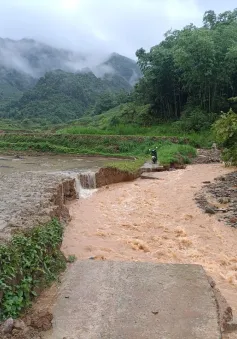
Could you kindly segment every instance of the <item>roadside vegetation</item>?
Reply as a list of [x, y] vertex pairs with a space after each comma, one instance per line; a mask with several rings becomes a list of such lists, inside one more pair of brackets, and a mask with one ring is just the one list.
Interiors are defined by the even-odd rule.
[[[189, 164], [191, 161], [191, 159], [196, 157], [196, 149], [189, 145], [185, 145], [169, 143], [163, 143], [165, 144], [160, 144], [157, 150], [158, 154], [158, 160], [160, 165], [170, 167], [168, 166], [176, 165]], [[107, 167], [117, 168], [118, 169], [130, 173], [136, 173], [140, 168], [148, 159], [148, 155], [146, 156], [138, 156], [137, 160], [132, 161], [128, 161], [110, 162], [107, 163]]]
[[[223, 152], [222, 153], [223, 159], [227, 165], [233, 165], [237, 166], [237, 114], [231, 110], [226, 114], [222, 114], [222, 116], [217, 120], [213, 126], [213, 129], [216, 141], [218, 142], [219, 146], [223, 148]], [[234, 99], [237, 101], [237, 98]]]
[[17, 318], [25, 308], [30, 306], [33, 298], [37, 295], [37, 291], [41, 290], [57, 278], [59, 273], [66, 268], [66, 261], [60, 250], [63, 234], [63, 226], [55, 219], [48, 224], [34, 228], [33, 230], [15, 235], [9, 243], [4, 245], [0, 245], [0, 321], [10, 317]]

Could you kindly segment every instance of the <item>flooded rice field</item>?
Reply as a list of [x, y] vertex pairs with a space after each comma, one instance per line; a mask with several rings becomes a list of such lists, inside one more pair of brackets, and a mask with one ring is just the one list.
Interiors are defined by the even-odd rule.
[[[73, 172], [83, 171], [88, 169], [95, 170], [106, 165], [111, 159], [100, 157], [83, 157], [63, 155], [35, 156], [10, 156], [0, 155], [0, 175], [5, 174], [9, 174], [19, 172], [25, 172], [29, 171], [38, 172], [54, 172], [75, 171]], [[115, 161], [122, 161], [116, 158], [111, 160]]]

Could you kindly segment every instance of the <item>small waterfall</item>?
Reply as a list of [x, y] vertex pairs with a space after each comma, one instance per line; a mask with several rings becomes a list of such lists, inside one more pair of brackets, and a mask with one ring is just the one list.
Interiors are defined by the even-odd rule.
[[89, 198], [94, 193], [97, 191], [96, 186], [96, 177], [95, 172], [90, 171], [78, 173], [72, 172], [67, 171], [69, 172], [62, 171], [64, 172], [51, 172], [51, 174], [58, 175], [62, 175], [70, 178], [75, 179], [75, 185], [74, 185], [76, 193], [76, 197], [77, 199], [82, 198]]
[[77, 194], [77, 199], [82, 198], [89, 198], [93, 193], [97, 191], [96, 188], [96, 180], [95, 173], [91, 171], [87, 171], [89, 172], [86, 172], [75, 175], [75, 187]]
[[80, 182], [82, 187], [84, 188], [91, 189], [95, 189], [96, 187], [96, 179], [95, 172], [89, 171], [88, 171], [80, 174]]
[[80, 197], [81, 187], [80, 178], [79, 180], [78, 175], [75, 175], [75, 183], [76, 197], [78, 200]]

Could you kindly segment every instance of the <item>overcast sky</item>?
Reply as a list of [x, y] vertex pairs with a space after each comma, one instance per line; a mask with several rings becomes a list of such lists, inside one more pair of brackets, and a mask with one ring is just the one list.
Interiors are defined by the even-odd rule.
[[216, 0], [0, 0], [0, 11], [1, 15], [0, 26], [0, 37], [16, 39], [20, 39], [24, 37], [37, 39], [51, 44], [57, 47], [68, 48], [86, 52], [93, 52], [101, 50], [110, 52], [114, 51], [134, 58], [135, 51], [141, 47], [147, 49], [160, 42], [165, 32], [170, 29], [178, 29], [192, 22], [197, 25], [201, 25], [204, 10], [214, 9], [217, 13], [234, 9], [237, 5], [235, 0], [220, 1]]

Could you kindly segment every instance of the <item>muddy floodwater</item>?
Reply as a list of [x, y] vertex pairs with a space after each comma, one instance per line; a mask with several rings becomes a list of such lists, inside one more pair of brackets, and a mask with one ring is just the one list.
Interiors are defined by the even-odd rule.
[[214, 215], [205, 214], [197, 205], [194, 199], [195, 194], [204, 186], [203, 181], [213, 181], [215, 177], [228, 173], [230, 170], [219, 164], [189, 165], [187, 169], [151, 174], [157, 179], [151, 180], [139, 179], [133, 182], [113, 185], [100, 189], [89, 199], [72, 202], [70, 208], [72, 219], [66, 230], [62, 248], [66, 255], [74, 254], [79, 259], [109, 260], [144, 261], [159, 263], [201, 264], [208, 274], [216, 281], [217, 285], [236, 315], [237, 307], [237, 229], [228, 226]]

